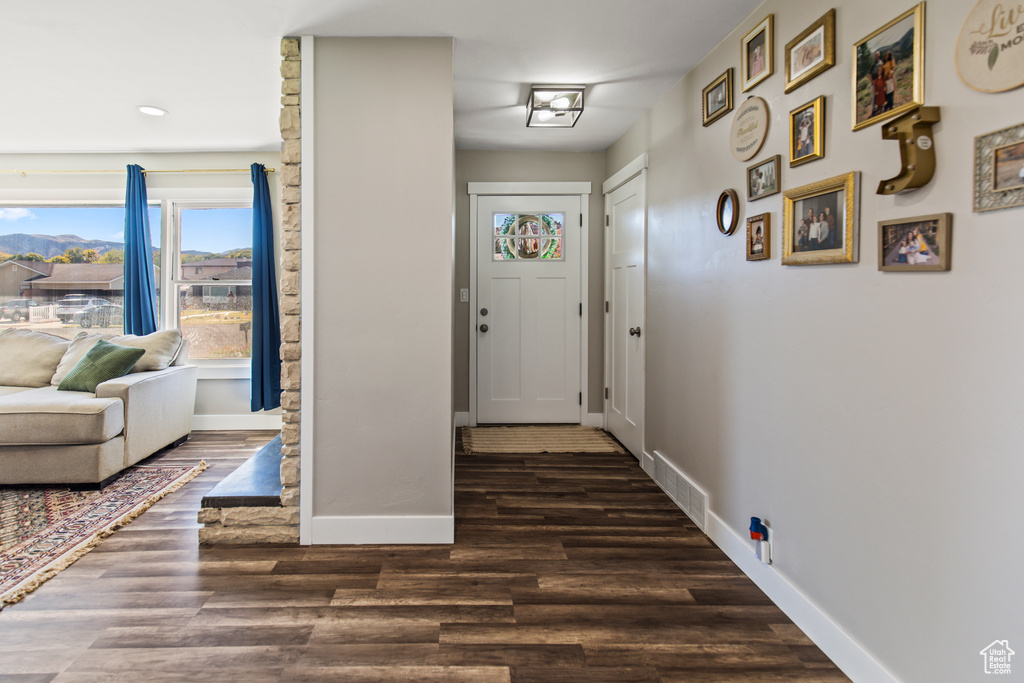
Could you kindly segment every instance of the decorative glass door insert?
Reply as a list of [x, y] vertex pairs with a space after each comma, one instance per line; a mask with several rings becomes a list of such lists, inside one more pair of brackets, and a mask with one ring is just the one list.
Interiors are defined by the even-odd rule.
[[495, 212], [493, 216], [494, 238], [493, 261], [503, 261], [525, 259], [547, 261], [563, 261], [563, 227], [565, 220], [565, 213], [516, 214]]

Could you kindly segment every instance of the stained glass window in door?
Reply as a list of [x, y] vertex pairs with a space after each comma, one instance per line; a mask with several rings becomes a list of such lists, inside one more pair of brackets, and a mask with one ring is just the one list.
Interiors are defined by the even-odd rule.
[[563, 231], [565, 214], [523, 214], [495, 213], [493, 225], [494, 233], [494, 260], [563, 260], [562, 252], [564, 236]]

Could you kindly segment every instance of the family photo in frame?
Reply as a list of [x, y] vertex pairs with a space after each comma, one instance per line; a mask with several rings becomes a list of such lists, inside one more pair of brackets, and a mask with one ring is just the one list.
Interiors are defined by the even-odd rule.
[[790, 166], [797, 166], [824, 157], [824, 131], [825, 99], [823, 95], [791, 111], [790, 116]]
[[747, 201], [754, 201], [780, 192], [781, 155], [776, 155], [772, 157], [747, 168]]
[[770, 259], [770, 213], [765, 213], [746, 218], [747, 232], [746, 236], [747, 252], [746, 260], [750, 261]]
[[950, 254], [952, 214], [945, 213], [879, 222], [879, 271], [941, 271], [950, 269]]
[[853, 130], [858, 130], [874, 123], [903, 113], [923, 103], [923, 50], [924, 6], [922, 2], [854, 44], [853, 51]]
[[860, 172], [851, 172], [784, 192], [783, 237], [783, 253], [782, 264], [787, 265], [800, 265], [856, 262], [858, 258], [859, 184]]
[[771, 75], [774, 71], [773, 38], [773, 21], [774, 15], [770, 14], [742, 39], [741, 50], [742, 92], [748, 90]]

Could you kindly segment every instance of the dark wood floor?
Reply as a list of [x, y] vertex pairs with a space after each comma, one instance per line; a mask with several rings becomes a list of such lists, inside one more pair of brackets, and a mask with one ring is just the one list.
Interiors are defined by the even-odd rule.
[[458, 455], [456, 475], [456, 544], [449, 546], [262, 547], [196, 547], [196, 513], [202, 495], [270, 437], [267, 433], [196, 433], [189, 443], [161, 457], [165, 462], [207, 460], [212, 468], [161, 502], [20, 603], [0, 611], [0, 683], [11, 681], [469, 681], [585, 681], [589, 683], [640, 681], [844, 681], [848, 680], [667, 498], [628, 455]]

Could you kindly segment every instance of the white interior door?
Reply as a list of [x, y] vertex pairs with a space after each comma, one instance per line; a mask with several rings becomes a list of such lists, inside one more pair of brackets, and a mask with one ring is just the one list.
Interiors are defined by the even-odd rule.
[[581, 222], [581, 201], [579, 196], [480, 196], [477, 206], [477, 287], [474, 312], [477, 367], [477, 423], [576, 423], [580, 422]]
[[641, 174], [606, 195], [607, 226], [606, 231], [606, 335], [606, 384], [608, 391], [605, 404], [607, 429], [639, 460], [643, 447], [645, 311], [645, 236], [646, 230], [644, 190], [645, 174]]

